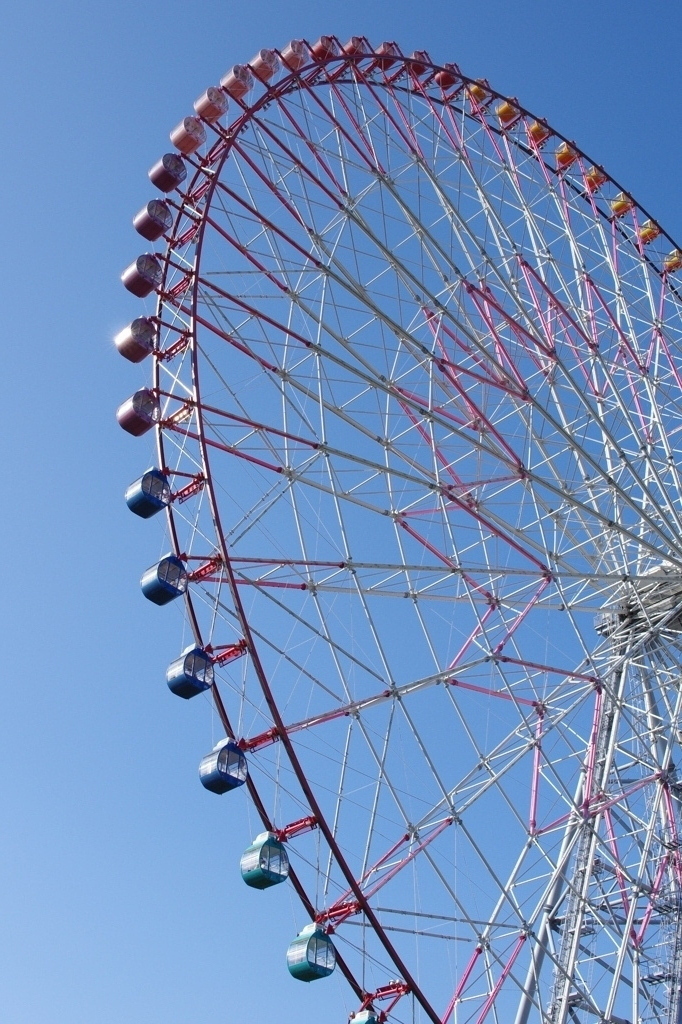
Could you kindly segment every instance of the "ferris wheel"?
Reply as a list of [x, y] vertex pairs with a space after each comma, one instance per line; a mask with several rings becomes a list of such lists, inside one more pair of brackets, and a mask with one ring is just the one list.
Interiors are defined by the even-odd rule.
[[159, 606], [183, 596], [192, 640], [167, 670], [172, 693], [212, 699], [225, 739], [197, 755], [201, 784], [230, 801], [243, 786], [262, 823], [233, 872], [261, 891], [286, 880], [300, 897], [300, 927], [282, 957], [294, 979], [311, 982], [340, 971], [350, 985], [355, 1024], [396, 1020], [446, 1024], [680, 1021], [682, 971], [681, 732], [682, 584], [682, 302], [677, 280], [682, 254], [668, 235], [602, 168], [518, 102], [419, 51], [406, 58], [396, 44], [322, 37], [314, 46], [300, 40], [232, 68], [171, 133], [173, 147], [148, 173], [160, 193], [134, 219], [135, 228], [155, 246], [122, 274], [129, 292], [156, 302], [116, 338], [117, 348], [132, 363], [151, 355], [151, 379], [118, 409], [119, 423], [133, 436], [156, 430], [157, 460], [125, 494], [130, 509], [144, 519], [166, 510], [170, 552], [142, 575], [143, 594]]

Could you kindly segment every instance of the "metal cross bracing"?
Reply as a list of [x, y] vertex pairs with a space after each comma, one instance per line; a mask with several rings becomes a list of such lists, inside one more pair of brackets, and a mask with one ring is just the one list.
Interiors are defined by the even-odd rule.
[[537, 147], [526, 110], [504, 131], [492, 105], [480, 105], [466, 77], [444, 92], [431, 65], [401, 59], [383, 70], [365, 43], [350, 59], [339, 55], [281, 74], [207, 127], [209, 141], [176, 205], [157, 312], [160, 337], [153, 384], [162, 404], [158, 463], [178, 476], [168, 520], [174, 551], [186, 560], [191, 586], [186, 605], [196, 640], [219, 651], [244, 642], [248, 656], [216, 664], [215, 707], [225, 729], [248, 752], [250, 792], [265, 827], [285, 835], [288, 824], [311, 820], [319, 826], [288, 839], [295, 884], [307, 913], [330, 930], [361, 1009], [388, 992], [388, 1019], [481, 1024], [487, 1021], [677, 1021], [681, 973], [679, 811], [682, 508], [677, 450], [682, 422], [680, 298], [663, 266], [672, 242], [663, 232], [644, 249], [638, 206], [615, 218], [609, 204], [620, 188], [608, 178], [597, 193], [588, 186], [589, 161], [579, 152], [567, 171], [556, 170], [554, 140]]

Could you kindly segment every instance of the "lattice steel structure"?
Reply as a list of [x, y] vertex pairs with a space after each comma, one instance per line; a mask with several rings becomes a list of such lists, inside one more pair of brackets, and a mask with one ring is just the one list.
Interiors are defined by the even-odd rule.
[[160, 250], [151, 392], [160, 468], [173, 487], [168, 522], [173, 551], [187, 568], [186, 610], [195, 642], [213, 657], [216, 677], [209, 691], [225, 731], [247, 755], [250, 794], [264, 827], [286, 842], [303, 925], [313, 918], [334, 939], [339, 965], [368, 1019], [462, 1024], [591, 1021], [679, 1023], [682, 955], [679, 762], [681, 701], [682, 539], [679, 451], [682, 412], [681, 305], [674, 274], [682, 259], [672, 240], [599, 166], [518, 103], [421, 52], [405, 58], [396, 45], [324, 39], [261, 54], [197, 101], [198, 125], [181, 158], [189, 174], [165, 203], [172, 213]]

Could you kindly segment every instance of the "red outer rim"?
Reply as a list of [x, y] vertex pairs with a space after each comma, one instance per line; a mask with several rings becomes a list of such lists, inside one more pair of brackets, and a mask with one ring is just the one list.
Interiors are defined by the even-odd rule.
[[[195, 275], [191, 290], [191, 310], [178, 299], [177, 307], [191, 317], [192, 375], [203, 468], [212, 516], [225, 569], [227, 583], [253, 666], [274, 724], [302, 791], [336, 861], [368, 922], [411, 993], [434, 1024], [442, 1024], [441, 1018], [431, 1005], [397, 952], [364, 896], [323, 815], [298, 759], [274, 699], [239, 593], [229, 551], [223, 533], [204, 434], [199, 382], [197, 348], [195, 341], [198, 281]], [[224, 163], [229, 158], [233, 141], [255, 116], [272, 102], [296, 90], [326, 83], [318, 80], [320, 70], [332, 65], [351, 65], [377, 56], [369, 46], [351, 55], [344, 54], [337, 39], [341, 53], [308, 63], [297, 72], [289, 72], [273, 86], [261, 82], [266, 91], [250, 107], [240, 100], [232, 100], [242, 111], [227, 129], [214, 121], [205, 123], [219, 135], [207, 158], [184, 158], [196, 170], [179, 204], [175, 203], [177, 214], [168, 250], [159, 256], [164, 260], [164, 274], [157, 307], [157, 319], [161, 321], [166, 281], [179, 225], [198, 183], [209, 178], [210, 185], [205, 194], [207, 212]], [[448, 70], [442, 65], [399, 55], [389, 73], [375, 83], [379, 87], [393, 88], [415, 93], [420, 90], [409, 86], [410, 79], [400, 80], [401, 75], [415, 63], [428, 69], [418, 80], [419, 88], [429, 83], [438, 72]], [[264, 826], [269, 832], [275, 829], [250, 775], [246, 781], [249, 794]], [[339, 968], [363, 1006], [371, 996], [365, 992], [337, 950]], [[317, 911], [292, 868], [289, 877], [311, 921], [315, 919]], [[212, 690], [215, 707], [228, 737], [237, 739], [215, 683]], [[184, 598], [196, 644], [202, 645], [202, 636], [189, 589]], [[571, 146], [579, 157], [591, 165], [600, 166], [573, 142], [547, 124], [552, 137]], [[514, 145], [543, 161], [549, 173], [558, 178], [557, 168], [531, 147], [518, 138], [512, 138]], [[648, 220], [656, 221], [605, 169], [606, 181], [633, 201], [636, 209]], [[174, 553], [181, 554], [172, 505], [167, 508], [168, 524]], [[206, 222], [203, 217], [199, 225], [194, 268], [200, 265]], [[162, 426], [157, 425], [157, 449], [161, 468], [165, 464]], [[589, 201], [589, 196], [568, 175], [563, 179], [574, 192]], [[489, 129], [502, 137], [510, 137], [492, 116], [488, 123]], [[667, 276], [643, 250], [638, 253], [660, 277]], [[520, 117], [542, 120], [515, 100]], [[153, 387], [159, 389], [159, 359], [154, 360]], [[508, 97], [487, 86], [492, 100], [506, 101]], [[474, 84], [476, 80], [460, 73], [457, 80], [465, 86]], [[430, 96], [430, 102], [447, 105], [449, 97]], [[662, 227], [661, 234], [675, 248], [681, 248]], [[668, 278], [668, 285], [678, 298], [682, 297]], [[597, 208], [596, 212], [606, 220], [611, 220], [605, 212]], [[453, 98], [460, 98], [461, 87]]]

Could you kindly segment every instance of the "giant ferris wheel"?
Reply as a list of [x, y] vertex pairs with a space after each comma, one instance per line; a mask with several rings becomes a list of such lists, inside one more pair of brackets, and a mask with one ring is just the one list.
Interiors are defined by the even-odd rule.
[[130, 509], [145, 519], [165, 509], [170, 551], [141, 578], [144, 595], [159, 605], [184, 600], [191, 641], [168, 669], [168, 687], [181, 697], [212, 700], [225, 739], [199, 755], [201, 783], [229, 803], [248, 792], [263, 828], [243, 838], [242, 879], [256, 890], [289, 883], [300, 897], [300, 927], [282, 957], [294, 979], [311, 982], [340, 971], [350, 986], [356, 1024], [390, 1021], [454, 1024], [679, 1023], [682, 962], [681, 742], [682, 738], [682, 353], [681, 252], [662, 228], [600, 166], [519, 103], [419, 51], [406, 58], [396, 44], [324, 38], [260, 52], [206, 91], [170, 136], [174, 147], [148, 174], [161, 193], [134, 218], [138, 232], [155, 245], [123, 273], [129, 291], [156, 300], [117, 337], [117, 348], [133, 363], [150, 356], [150, 378], [118, 411], [119, 423], [134, 436], [156, 431], [156, 461], [126, 492]]

